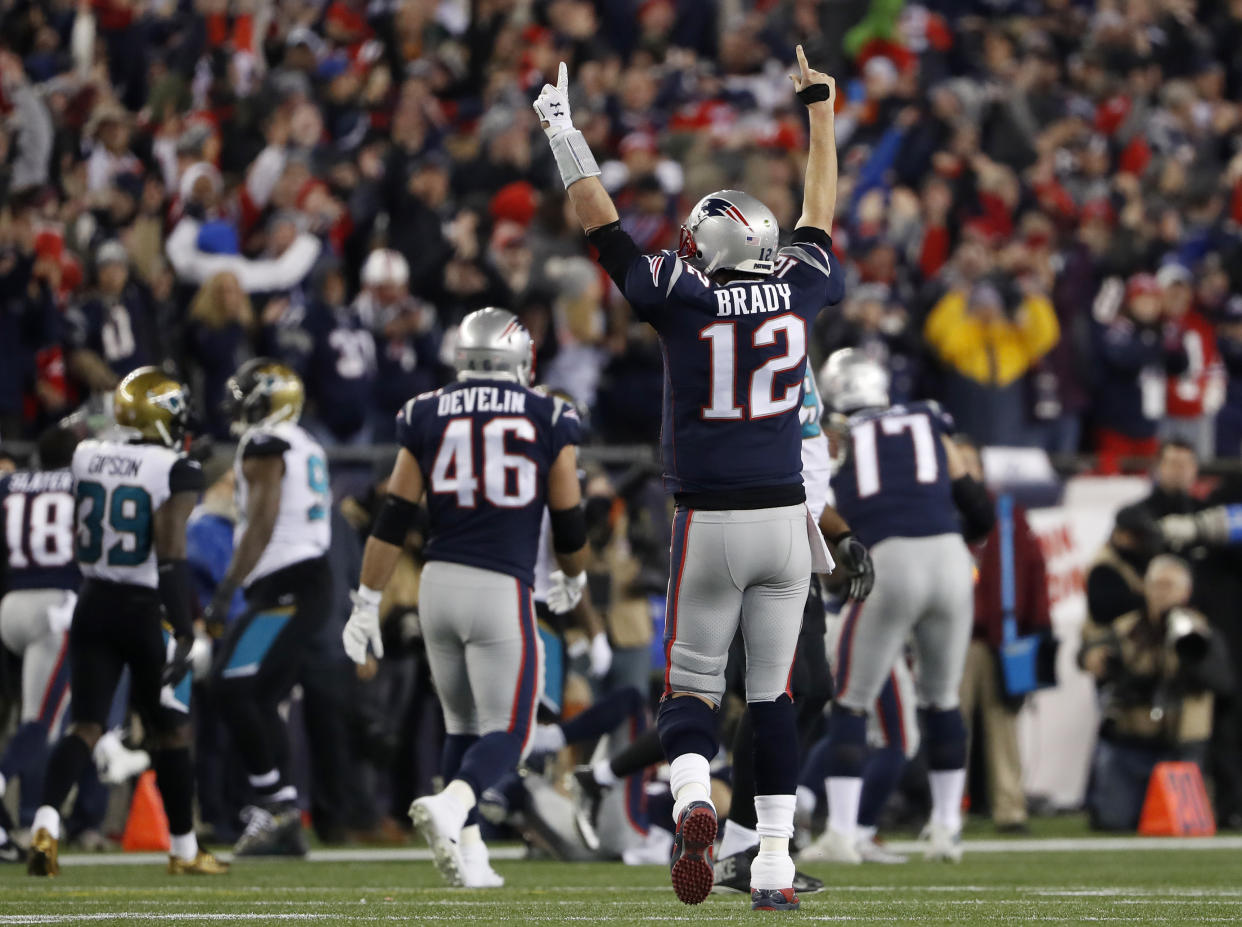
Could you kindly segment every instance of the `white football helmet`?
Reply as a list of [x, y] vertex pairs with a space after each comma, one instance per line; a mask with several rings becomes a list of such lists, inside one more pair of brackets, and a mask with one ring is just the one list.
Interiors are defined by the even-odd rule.
[[856, 349], [846, 348], [834, 352], [822, 366], [819, 377], [819, 388], [824, 400], [834, 411], [847, 414], [868, 408], [886, 408], [890, 403], [889, 394], [890, 376], [883, 366]]
[[722, 268], [764, 275], [772, 274], [779, 235], [778, 223], [773, 212], [755, 197], [738, 190], [721, 190], [703, 197], [694, 207], [682, 228], [678, 255], [708, 276]]
[[409, 268], [406, 259], [398, 252], [392, 249], [382, 248], [373, 251], [369, 254], [362, 268], [361, 279], [363, 286], [372, 287], [388, 285], [397, 286], [405, 286], [409, 279]]
[[476, 378], [513, 380], [524, 386], [529, 386], [533, 375], [534, 359], [533, 341], [527, 330], [513, 314], [503, 309], [487, 307], [468, 314], [459, 325], [454, 353], [454, 363], [459, 380]]

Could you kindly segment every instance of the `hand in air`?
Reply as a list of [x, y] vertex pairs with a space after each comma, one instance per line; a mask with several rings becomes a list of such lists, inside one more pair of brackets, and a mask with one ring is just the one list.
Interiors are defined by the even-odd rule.
[[556, 87], [545, 83], [533, 106], [548, 137], [553, 138], [563, 132], [573, 128], [568, 96], [568, 79], [566, 63], [560, 62]]
[[823, 85], [827, 87], [828, 96], [824, 99], [807, 105], [817, 105], [821, 102], [831, 110], [835, 102], [836, 87], [834, 78], [810, 67], [803, 49], [802, 45], [797, 45], [796, 52], [799, 74], [790, 76], [796, 92], [800, 93], [815, 85]]

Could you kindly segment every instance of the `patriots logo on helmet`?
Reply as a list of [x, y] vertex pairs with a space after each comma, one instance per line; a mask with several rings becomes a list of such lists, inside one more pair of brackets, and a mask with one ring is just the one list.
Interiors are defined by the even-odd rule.
[[704, 217], [715, 216], [723, 216], [739, 223], [754, 232], [754, 230], [744, 215], [733, 203], [718, 197], [710, 197], [703, 202], [702, 213]]

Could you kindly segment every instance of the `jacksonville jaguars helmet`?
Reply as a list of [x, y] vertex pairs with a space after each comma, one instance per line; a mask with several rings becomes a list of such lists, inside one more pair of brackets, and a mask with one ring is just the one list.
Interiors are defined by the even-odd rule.
[[158, 442], [168, 447], [175, 447], [183, 441], [189, 424], [190, 404], [188, 389], [155, 366], [144, 366], [134, 370], [124, 377], [113, 392], [113, 415], [118, 426], [144, 440]]
[[493, 307], [487, 307], [471, 313], [464, 318], [459, 326], [454, 353], [454, 364], [459, 380], [476, 378], [513, 380], [524, 386], [529, 386], [533, 375], [534, 353], [531, 336], [515, 315], [505, 310]]
[[847, 414], [866, 408], [885, 408], [890, 404], [889, 393], [890, 376], [883, 366], [856, 349], [846, 348], [834, 352], [823, 365], [819, 377], [819, 389], [824, 399], [834, 411]]
[[772, 274], [774, 267], [774, 256], [778, 247], [779, 229], [775, 214], [756, 198], [738, 190], [721, 190], [705, 196], [696, 204], [682, 228], [678, 255], [708, 276], [718, 270], [727, 269], [763, 275]]
[[231, 430], [238, 436], [254, 425], [262, 423], [268, 425], [286, 421], [297, 422], [302, 412], [304, 401], [304, 386], [298, 374], [283, 364], [270, 358], [260, 357], [244, 362], [227, 382], [223, 410], [231, 420]]

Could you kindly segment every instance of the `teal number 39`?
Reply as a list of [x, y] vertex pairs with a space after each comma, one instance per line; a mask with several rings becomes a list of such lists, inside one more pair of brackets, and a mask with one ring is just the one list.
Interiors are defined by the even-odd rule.
[[106, 489], [99, 483], [84, 481], [77, 486], [78, 535], [77, 540], [77, 559], [83, 564], [97, 563], [103, 555], [103, 525], [106, 511], [109, 526], [120, 537], [107, 551], [108, 566], [131, 567], [144, 563], [150, 556], [152, 540], [152, 508], [149, 494], [141, 487], [129, 485], [115, 486], [109, 501]]
[[[312, 493], [325, 497], [329, 490], [328, 472], [324, 458], [318, 455], [312, 455], [307, 460], [308, 484]], [[307, 515], [309, 521], [319, 520], [326, 517], [326, 507], [323, 501], [319, 501], [309, 507]]]

